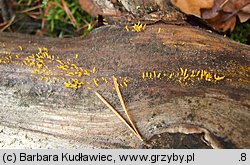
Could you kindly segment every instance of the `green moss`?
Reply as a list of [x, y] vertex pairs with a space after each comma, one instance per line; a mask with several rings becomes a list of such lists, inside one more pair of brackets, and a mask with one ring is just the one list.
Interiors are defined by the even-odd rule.
[[233, 32], [231, 32], [230, 37], [230, 38], [234, 40], [242, 43], [247, 44], [249, 45], [250, 43], [250, 21], [248, 21], [248, 22], [240, 24], [238, 24], [235, 28]]
[[80, 5], [77, 0], [65, 0], [66, 3], [68, 8], [73, 16], [76, 22], [72, 22], [72, 21], [67, 14], [64, 8], [63, 9], [62, 1], [60, 0], [42, 0], [38, 1], [26, 0], [19, 0], [18, 3], [18, 12], [21, 13], [23, 11], [31, 9], [36, 6], [40, 6], [42, 7], [34, 10], [30, 10], [29, 12], [25, 12], [25, 14], [29, 16], [34, 15], [36, 16], [36, 18], [32, 18], [35, 22], [40, 21], [40, 28], [42, 28], [41, 20], [46, 20], [45, 23], [44, 29], [42, 31], [47, 35], [56, 37], [75, 36], [79, 35], [83, 35], [87, 33], [93, 29], [92, 20], [91, 16], [89, 15], [84, 11], [82, 9]]

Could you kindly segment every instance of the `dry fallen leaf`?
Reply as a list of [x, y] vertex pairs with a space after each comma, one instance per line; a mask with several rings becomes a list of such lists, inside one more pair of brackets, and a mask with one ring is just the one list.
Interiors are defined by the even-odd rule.
[[241, 9], [239, 13], [237, 14], [239, 18], [241, 23], [246, 22], [249, 18], [250, 20], [250, 4], [248, 4], [248, 5]]
[[222, 7], [222, 8], [224, 12], [228, 12], [231, 13], [236, 12], [240, 10], [248, 4], [250, 4], [250, 0], [226, 0], [228, 1], [224, 1], [226, 2]]
[[115, 1], [111, 1], [111, 2], [107, 0], [100, 1], [96, 0], [79, 0], [79, 2], [82, 8], [88, 13], [92, 16], [95, 17], [99, 15], [108, 16], [118, 16], [120, 15], [120, 11], [114, 7], [113, 3], [115, 3]]
[[219, 31], [227, 31], [229, 28], [232, 32], [236, 24], [237, 18], [236, 18], [238, 15], [240, 22], [244, 22], [248, 20], [250, 17], [250, 0], [206, 0], [202, 1], [198, 0], [171, 0], [172, 3], [182, 11], [186, 14], [189, 14], [194, 15], [207, 21], [210, 26]]
[[240, 20], [240, 22], [244, 22], [248, 20], [250, 17], [250, 0], [215, 0], [215, 3], [212, 9], [202, 9], [201, 11], [202, 15], [201, 17], [206, 20], [212, 26], [217, 30], [222, 31], [227, 31], [229, 28], [232, 32], [233, 31], [236, 24], [237, 19], [235, 18], [238, 16]]
[[98, 6], [93, 2], [91, 1], [93, 0], [79, 0], [80, 6], [81, 4], [82, 9], [92, 16], [95, 17], [102, 12], [100, 7]]
[[[237, 17], [239, 18], [240, 22], [244, 22], [250, 19], [250, 0], [192, 0], [171, 0], [171, 3], [178, 8], [183, 12], [188, 15], [193, 15], [205, 20], [206, 22], [216, 30], [221, 31], [225, 31], [229, 30], [233, 31], [237, 21]], [[117, 4], [115, 4], [118, 0], [101, 0], [103, 1], [97, 0], [79, 0], [81, 5], [84, 10], [94, 17], [100, 15], [120, 18], [124, 13], [117, 8], [116, 9]], [[121, 4], [128, 10], [129, 6], [133, 4], [132, 2], [140, 2], [152, 4], [156, 4], [161, 7], [159, 8], [164, 10], [164, 4], [166, 7], [167, 3], [162, 3], [166, 1], [158, 0], [135, 0], [130, 3], [126, 0], [120, 0]], [[145, 16], [142, 12], [141, 14]]]
[[215, 17], [206, 21], [214, 28], [219, 31], [227, 31], [229, 28], [232, 32], [235, 27], [236, 23], [236, 16], [232, 17], [228, 16], [230, 14], [225, 14], [221, 15], [218, 15]]
[[171, 0], [172, 4], [173, 4], [177, 7], [183, 12], [186, 14], [194, 15], [198, 17], [201, 17], [201, 12], [199, 11], [203, 8], [212, 8], [214, 4], [214, 0], [201, 0], [203, 1], [197, 0]]
[[214, 6], [212, 8], [202, 9], [201, 10], [201, 18], [206, 19], [211, 19], [215, 17], [219, 14], [220, 10], [221, 3], [222, 5], [225, 0], [215, 0], [214, 2]]
[[248, 4], [248, 5], [242, 8], [238, 14], [237, 14], [239, 18], [241, 23], [244, 22], [245, 22], [250, 19], [250, 4]]

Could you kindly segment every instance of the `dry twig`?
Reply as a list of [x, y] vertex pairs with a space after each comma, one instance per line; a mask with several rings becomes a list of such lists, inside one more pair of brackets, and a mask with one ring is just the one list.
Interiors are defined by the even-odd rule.
[[137, 134], [139, 136], [140, 140], [144, 141], [143, 140], [143, 139], [140, 134], [135, 125], [130, 117], [130, 114], [129, 116], [128, 111], [125, 104], [119, 88], [119, 86], [117, 82], [117, 77], [116, 79], [113, 75], [113, 79], [116, 91], [117, 91], [118, 96], [120, 100], [120, 102], [127, 116], [130, 123]]
[[110, 105], [111, 104], [107, 102], [103, 96], [102, 96], [97, 92], [95, 92], [95, 93], [102, 102], [111, 110], [116, 114], [119, 119], [123, 121], [130, 130], [138, 137], [137, 133], [135, 131], [128, 123], [117, 111], [118, 110], [116, 110]]
[[129, 120], [130, 124], [119, 114], [117, 110], [115, 110], [111, 104], [106, 101], [104, 97], [102, 96], [97, 92], [94, 93], [98, 96], [98, 97], [109, 109], [115, 113], [120, 120], [122, 120], [129, 129], [142, 141], [143, 141], [143, 139], [136, 127], [129, 115], [128, 112], [128, 111], [125, 104], [122, 96], [117, 82], [117, 77], [116, 79], [113, 75], [113, 77], [115, 88], [117, 93], [122, 106]]
[[10, 27], [10, 25], [14, 22], [15, 18], [15, 14], [8, 22], [0, 24], [0, 32], [2, 32], [9, 27]]

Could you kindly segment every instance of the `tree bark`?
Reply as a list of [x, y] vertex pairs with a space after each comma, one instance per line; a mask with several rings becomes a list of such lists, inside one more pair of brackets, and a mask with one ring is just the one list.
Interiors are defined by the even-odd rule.
[[[8, 33], [0, 33], [0, 147], [5, 148], [143, 148], [214, 148], [218, 147], [227, 148], [250, 148], [250, 104], [249, 100], [250, 86], [249, 71], [250, 47], [230, 40], [204, 30], [191, 27], [161, 24], [147, 26], [145, 31], [137, 33], [113, 26], [106, 26], [96, 29], [86, 38], [59, 39]], [[130, 115], [145, 141], [141, 142], [106, 106], [93, 92], [98, 92], [125, 117], [115, 90], [113, 89], [112, 76], [117, 76], [121, 91]], [[84, 82], [74, 89], [73, 81]], [[39, 64], [44, 62], [47, 67], [43, 66], [39, 72]], [[43, 62], [39, 60], [44, 55]], [[37, 63], [32, 66], [32, 60]]]

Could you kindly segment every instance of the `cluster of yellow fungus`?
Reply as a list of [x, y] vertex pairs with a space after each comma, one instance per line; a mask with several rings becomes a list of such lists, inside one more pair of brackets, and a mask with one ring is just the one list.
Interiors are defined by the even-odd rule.
[[[28, 55], [23, 55], [19, 53], [12, 53], [3, 49], [0, 49], [0, 64], [6, 65], [8, 64], [12, 64], [30, 68], [31, 70], [31, 75], [38, 79], [47, 81], [52, 82], [61, 82], [66, 88], [77, 89], [84, 87], [88, 89], [96, 88], [103, 84], [108, 84], [114, 87], [114, 85], [111, 77], [101, 77], [96, 76], [98, 69], [94, 66], [91, 68], [85, 69], [81, 66], [77, 65], [74, 60], [78, 59], [79, 55], [77, 54], [71, 59], [62, 60], [57, 56], [50, 54], [48, 48], [38, 48], [38, 52], [34, 54]], [[238, 81], [245, 82], [249, 83], [249, 79], [250, 67], [237, 65], [231, 67], [231, 69], [222, 71], [221, 70], [191, 69], [184, 68], [180, 67], [178, 71], [146, 71], [142, 72], [142, 80], [155, 80], [160, 79], [175, 80], [181, 84], [181, 85], [185, 85], [190, 82], [192, 83], [196, 81], [204, 81], [214, 83], [224, 80], [228, 80], [232, 81], [232, 77], [238, 78]], [[131, 78], [125, 77], [118, 77], [118, 85], [121, 87], [128, 87], [128, 84], [131, 80]], [[23, 51], [22, 46], [18, 46], [18, 52]], [[139, 23], [136, 28], [143, 28], [142, 24]]]
[[[20, 66], [31, 68], [31, 75], [37, 78], [37, 79], [44, 80], [48, 82], [62, 82], [66, 88], [77, 89], [82, 88], [85, 84], [88, 90], [94, 87], [98, 87], [102, 84], [108, 84], [113, 85], [113, 82], [111, 78], [101, 77], [96, 77], [95, 74], [98, 70], [95, 66], [91, 69], [84, 69], [80, 66], [79, 66], [69, 59], [65, 60], [61, 60], [58, 56], [52, 55], [49, 52], [47, 48], [38, 48], [38, 52], [36, 54], [32, 54], [28, 56], [17, 54], [13, 55], [7, 51], [0, 51], [1, 55], [0, 56], [0, 64], [9, 64], [22, 65]], [[120, 87], [128, 87], [128, 77], [123, 78], [119, 77], [119, 83]], [[80, 56], [77, 54], [75, 54], [75, 60]], [[17, 47], [22, 51], [24, 49], [20, 46]]]
[[0, 64], [3, 63], [3, 64], [7, 64], [12, 62], [12, 54], [11, 56], [10, 52], [5, 51], [4, 53], [5, 55], [0, 57]]
[[211, 82], [216, 83], [214, 82], [220, 81], [225, 79], [225, 75], [218, 75], [217, 73], [213, 73], [209, 71], [203, 69], [195, 70], [184, 69], [181, 67], [180, 66], [179, 71], [169, 72], [155, 72], [157, 71], [148, 72], [150, 71], [142, 72], [142, 78], [143, 80], [150, 79], [164, 79], [162, 78], [173, 79], [178, 80], [179, 83], [184, 83], [188, 81], [196, 81], [194, 80], [200, 81], [204, 81]]
[[125, 29], [128, 33], [129, 31], [136, 32], [140, 32], [145, 30], [146, 28], [146, 24], [143, 24], [139, 21], [136, 25], [136, 23], [131, 27], [130, 28], [127, 24], [125, 27]]
[[108, 23], [106, 19], [104, 17], [102, 22], [104, 25], [108, 25]]

